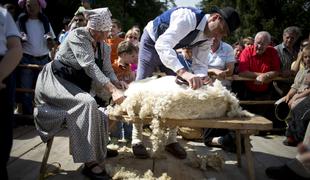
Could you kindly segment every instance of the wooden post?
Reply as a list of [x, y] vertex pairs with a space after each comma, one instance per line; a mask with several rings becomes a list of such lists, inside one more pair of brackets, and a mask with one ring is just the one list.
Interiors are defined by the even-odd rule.
[[237, 157], [237, 163], [238, 167], [241, 167], [242, 166], [241, 157], [241, 137], [240, 130], [236, 130], [236, 149], [237, 153], [236, 151], [237, 155], [236, 153]]
[[54, 137], [53, 137], [47, 141], [45, 152], [43, 157], [40, 169], [39, 180], [43, 180], [45, 179], [45, 175], [47, 167], [47, 162], [49, 157], [50, 151], [52, 147]]

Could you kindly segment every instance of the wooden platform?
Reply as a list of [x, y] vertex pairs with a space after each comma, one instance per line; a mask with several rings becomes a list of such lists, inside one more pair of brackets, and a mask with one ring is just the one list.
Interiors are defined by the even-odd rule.
[[[188, 153], [188, 158], [184, 160], [176, 159], [168, 154], [165, 154], [167, 159], [149, 159], [143, 160], [134, 158], [131, 152], [125, 151], [121, 152], [118, 157], [112, 158], [107, 160], [107, 164], [112, 167], [120, 166], [135, 171], [139, 174], [144, 174], [149, 168], [153, 172], [155, 177], [158, 177], [165, 173], [173, 179], [179, 180], [188, 179], [207, 179], [230, 180], [247, 180], [247, 167], [238, 168], [236, 165], [237, 161], [234, 153], [229, 153], [217, 148], [207, 148], [203, 143], [186, 141], [179, 139], [182, 144], [186, 149]], [[11, 154], [11, 159], [8, 165], [10, 180], [33, 180], [38, 178], [40, 165], [45, 149], [45, 145], [38, 136], [33, 126], [18, 127], [14, 131], [14, 142]], [[289, 147], [282, 145], [283, 136], [270, 135], [265, 137], [255, 136], [251, 136], [253, 146], [252, 150], [254, 157], [254, 162], [256, 179], [261, 180], [268, 180], [264, 173], [265, 168], [271, 166], [280, 165], [292, 158], [296, 156], [296, 148]], [[47, 178], [50, 180], [87, 180], [80, 172], [81, 164], [73, 163], [72, 157], [69, 154], [69, 141], [67, 137], [67, 130], [63, 130], [55, 137], [49, 160], [49, 171], [55, 170], [61, 164], [60, 171]], [[203, 171], [190, 165], [191, 159], [198, 154], [203, 155], [216, 152], [219, 153], [225, 158], [225, 164], [223, 170], [219, 172], [211, 169]], [[145, 143], [150, 144], [148, 141], [148, 134], [144, 133], [146, 141]], [[243, 154], [241, 160], [246, 165], [245, 157]], [[121, 149], [130, 150], [130, 148], [123, 147]]]

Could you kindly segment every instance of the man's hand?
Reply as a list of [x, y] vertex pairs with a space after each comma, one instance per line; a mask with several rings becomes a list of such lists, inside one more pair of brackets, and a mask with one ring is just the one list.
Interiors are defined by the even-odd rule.
[[186, 72], [183, 72], [180, 76], [188, 82], [190, 87], [195, 90], [196, 89], [201, 88], [199, 87], [203, 86], [204, 82], [203, 83], [203, 78], [195, 75], [189, 72], [185, 71]]
[[256, 82], [259, 84], [268, 83], [273, 79], [271, 79], [269, 74], [267, 73], [263, 73], [261, 74], [256, 77]]
[[206, 85], [213, 85], [213, 81], [210, 77], [207, 76], [202, 78], [203, 80], [203, 84]]

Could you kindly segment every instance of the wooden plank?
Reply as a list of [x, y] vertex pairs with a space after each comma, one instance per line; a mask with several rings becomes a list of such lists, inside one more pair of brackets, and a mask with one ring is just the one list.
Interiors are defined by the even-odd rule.
[[251, 145], [249, 135], [247, 134], [244, 135], [244, 139], [245, 153], [247, 162], [248, 176], [250, 180], [255, 180], [255, 176], [254, 161], [251, 149]]
[[254, 100], [242, 100], [238, 102], [241, 104], [239, 105], [262, 105], [269, 104], [273, 104], [277, 101], [275, 100], [258, 100], [260, 101]]
[[[252, 117], [244, 117], [240, 118], [236, 117], [231, 118], [225, 117], [214, 119], [181, 119], [183, 120], [175, 119], [162, 119], [166, 126], [170, 126], [189, 127], [193, 127], [197, 128], [201, 127], [206, 128], [216, 128], [233, 129], [264, 130], [271, 130], [272, 128], [272, 122], [269, 120], [261, 116], [256, 116]], [[141, 121], [138, 116], [132, 119], [128, 116], [126, 115], [121, 116], [128, 122], [141, 122]], [[144, 123], [149, 123], [153, 119], [148, 117], [143, 120]], [[120, 117], [116, 117], [110, 116], [111, 121], [112, 120], [117, 120], [122, 118]]]
[[11, 157], [9, 163], [9, 164], [11, 163], [38, 145], [42, 144], [42, 140], [41, 139], [38, 135], [37, 131], [34, 128], [33, 130], [28, 132], [21, 137], [16, 138], [13, 140], [13, 144], [11, 152]]
[[[48, 178], [49, 180], [53, 179], [64, 180], [69, 180], [73, 179], [78, 180], [86, 180], [87, 178], [81, 174], [79, 170], [81, 166], [81, 163], [74, 163], [72, 158], [69, 154], [69, 140], [67, 136], [68, 132], [66, 130], [61, 132], [55, 136], [54, 141], [49, 158], [48, 165], [48, 169], [49, 173], [52, 169], [57, 169], [59, 163], [61, 166], [61, 172], [53, 176]], [[15, 161], [13, 163], [9, 164], [8, 168], [10, 179], [29, 180], [38, 179], [40, 166], [44, 153], [46, 145], [45, 143], [41, 143], [41, 144], [33, 148], [25, 154], [21, 156]]]
[[[257, 79], [253, 78], [243, 77], [238, 75], [234, 75], [232, 76], [227, 77], [224, 79], [228, 80], [241, 81], [253, 81]], [[287, 78], [279, 76], [274, 78], [271, 80], [280, 81], [292, 81], [295, 79], [291, 78]]]

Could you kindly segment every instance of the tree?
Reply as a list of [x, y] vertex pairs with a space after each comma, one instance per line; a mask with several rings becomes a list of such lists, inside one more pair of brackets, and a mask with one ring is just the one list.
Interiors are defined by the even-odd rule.
[[233, 36], [230, 36], [227, 40], [232, 43], [238, 40], [243, 37], [249, 36], [253, 36], [259, 31], [264, 30], [270, 32], [272, 36], [280, 42], [282, 39], [282, 33], [285, 28], [289, 26], [297, 26], [301, 28], [304, 36], [308, 36], [310, 29], [309, 23], [310, 13], [310, 2], [303, 0], [271, 0], [267, 1], [263, 0], [255, 0], [251, 1], [243, 0], [234, 0], [230, 1], [226, 0], [204, 0], [200, 3], [199, 7], [205, 10], [209, 10], [212, 6], [216, 5], [220, 7], [230, 6], [236, 8], [240, 15], [242, 24], [240, 28], [235, 32]]

